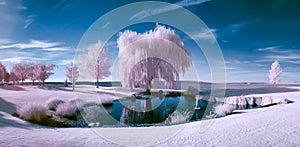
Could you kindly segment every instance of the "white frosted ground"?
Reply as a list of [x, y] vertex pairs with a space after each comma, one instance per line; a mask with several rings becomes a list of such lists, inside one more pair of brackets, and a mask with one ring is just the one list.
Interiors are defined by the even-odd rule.
[[[265, 108], [246, 110], [239, 110], [240, 113], [221, 118], [190, 123], [182, 125], [172, 126], [136, 128], [99, 128], [97, 133], [105, 134], [106, 138], [110, 138], [119, 142], [131, 145], [147, 145], [149, 139], [153, 141], [160, 140], [171, 131], [177, 132], [177, 128], [183, 128], [177, 134], [172, 133], [172, 137], [162, 142], [158, 141], [156, 145], [165, 146], [257, 146], [300, 146], [300, 91], [298, 92], [292, 92], [254, 95], [257, 96], [265, 96], [270, 95], [274, 97], [284, 97], [295, 102], [294, 103], [283, 105], [277, 105]], [[6, 90], [0, 87], [0, 146], [93, 146], [116, 146], [115, 142], [111, 142], [99, 136], [99, 134], [95, 133], [95, 129], [85, 128], [53, 128], [32, 124], [11, 116], [10, 114], [14, 111], [16, 107], [27, 102], [45, 103], [51, 97], [57, 97], [65, 99], [73, 98], [74, 94], [70, 91], [65, 91], [53, 89], [47, 90], [34, 87], [19, 87], [19, 91], [13, 90]], [[102, 97], [110, 97], [106, 94], [103, 94]], [[90, 94], [86, 92], [86, 97]], [[204, 129], [205, 124], [208, 128]]]

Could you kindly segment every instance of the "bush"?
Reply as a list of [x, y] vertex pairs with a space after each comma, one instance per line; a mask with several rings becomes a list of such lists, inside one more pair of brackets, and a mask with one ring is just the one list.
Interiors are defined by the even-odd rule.
[[47, 105], [46, 106], [48, 110], [51, 110], [56, 111], [58, 105], [62, 103], [64, 103], [66, 102], [62, 100], [57, 98], [52, 98], [54, 99], [51, 99], [47, 101]]
[[177, 124], [181, 123], [188, 122], [190, 118], [190, 113], [185, 111], [181, 112], [176, 111], [172, 113], [166, 120], [166, 124]]
[[199, 94], [200, 91], [196, 88], [191, 86], [190, 85], [184, 94], [189, 95], [195, 96]]
[[21, 118], [28, 121], [32, 122], [39, 123], [43, 120], [41, 119], [47, 118], [47, 111], [45, 107], [45, 106], [38, 104], [27, 104], [25, 105], [19, 109], [19, 112], [18, 112]]
[[231, 114], [235, 109], [235, 106], [227, 104], [222, 104], [224, 105], [219, 105], [215, 107], [215, 109], [214, 113], [219, 117], [226, 116], [227, 114]]
[[72, 102], [68, 101], [70, 102], [61, 103], [57, 105], [56, 111], [56, 115], [58, 115], [58, 116], [67, 118], [74, 119], [79, 112], [78, 105], [77, 107], [76, 102], [72, 101], [74, 102], [70, 101]]
[[64, 83], [64, 87], [68, 87], [69, 86], [68, 81], [69, 80], [65, 80]]

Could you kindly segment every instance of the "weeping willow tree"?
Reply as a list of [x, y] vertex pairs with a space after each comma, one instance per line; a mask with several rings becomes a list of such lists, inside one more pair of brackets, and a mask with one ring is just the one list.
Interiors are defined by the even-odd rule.
[[127, 30], [119, 34], [118, 42], [119, 52], [119, 68], [121, 81], [123, 87], [128, 87], [132, 89], [136, 87], [143, 87], [147, 89], [151, 89], [151, 82], [155, 79], [160, 79], [165, 81], [166, 87], [172, 88], [175, 80], [179, 80], [179, 73], [183, 73], [191, 66], [191, 62], [190, 53], [184, 45], [180, 39], [178, 35], [176, 35], [174, 30], [165, 27], [158, 24], [155, 29], [146, 32], [141, 34], [133, 31]]

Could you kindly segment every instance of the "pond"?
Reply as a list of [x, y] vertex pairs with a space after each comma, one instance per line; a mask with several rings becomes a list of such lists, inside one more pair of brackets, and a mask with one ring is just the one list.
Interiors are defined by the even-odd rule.
[[210, 114], [215, 103], [210, 103], [206, 101], [202, 100], [197, 100], [197, 104], [195, 97], [185, 96], [168, 96], [164, 97], [154, 96], [144, 98], [138, 98], [132, 97], [114, 101], [113, 104], [104, 106], [95, 106], [85, 107], [85, 113], [84, 115], [87, 122], [92, 125], [98, 123], [102, 126], [142, 126], [165, 125], [169, 125], [204, 119], [206, 115]]

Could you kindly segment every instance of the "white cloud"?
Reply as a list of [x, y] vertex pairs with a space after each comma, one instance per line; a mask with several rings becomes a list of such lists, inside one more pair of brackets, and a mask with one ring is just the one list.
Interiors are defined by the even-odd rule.
[[264, 52], [274, 53], [283, 54], [292, 54], [296, 51], [294, 50], [288, 49], [284, 49], [280, 46], [269, 46], [271, 47], [259, 48], [258, 47], [257, 51]]
[[68, 59], [70, 60], [61, 60], [56, 63], [56, 65], [69, 65], [72, 61], [74, 64], [74, 60], [72, 59]]
[[181, 1], [180, 1], [174, 4], [184, 7], [187, 7], [195, 5], [198, 5], [212, 0], [183, 0]]
[[13, 58], [9, 58], [1, 59], [0, 61], [3, 62], [18, 63], [20, 63], [24, 61], [43, 61], [46, 59], [41, 58], [27, 57], [11, 57]]
[[0, 48], [4, 49], [11, 48], [23, 49], [36, 48], [42, 48], [42, 49], [55, 47], [61, 45], [62, 43], [55, 42], [43, 41], [42, 41], [31, 39], [29, 43], [19, 43], [4, 45], [0, 45]]
[[[9, 39], [0, 39], [0, 45], [2, 45], [13, 43], [13, 40]], [[1, 46], [0, 47], [1, 50]]]
[[27, 10], [28, 8], [24, 6], [17, 6], [16, 9], [23, 10]]
[[254, 61], [257, 62], [272, 62], [276, 60], [280, 61], [281, 62], [291, 63], [296, 64], [300, 64], [299, 59], [300, 61], [300, 52], [295, 49], [285, 49], [280, 46], [272, 46], [268, 47], [260, 48], [256, 49], [257, 51], [266, 53], [266, 55], [262, 56], [261, 59]]
[[35, 15], [29, 15], [31, 16], [27, 16], [27, 18], [24, 23], [25, 23], [24, 27], [22, 28], [27, 29], [34, 21], [34, 19]]
[[278, 50], [279, 47], [280, 49], [280, 46], [269, 46], [271, 47], [259, 48], [258, 47], [257, 51], [271, 51]]
[[110, 26], [110, 22], [107, 22], [106, 24], [102, 26], [102, 28], [106, 28], [109, 24]]
[[207, 29], [205, 30], [200, 31], [202, 32], [197, 32], [191, 35], [190, 37], [193, 39], [197, 39], [209, 41], [212, 43], [214, 43], [216, 40], [215, 36], [216, 36], [215, 34], [216, 30], [214, 29]]
[[0, 0], [0, 5], [5, 6], [6, 5], [6, 1], [2, 0]]
[[[147, 17], [159, 14], [168, 12], [174, 10], [175, 10], [177, 9], [178, 8], [171, 5], [169, 6], [167, 6], [159, 8], [143, 10], [139, 12], [132, 16], [129, 20], [133, 20], [135, 19], [139, 20]], [[195, 5], [198, 5], [212, 0], [183, 0], [181, 1], [180, 1], [174, 4], [177, 5], [178, 5], [182, 7], [187, 7]]]
[[51, 48], [45, 48], [41, 50], [48, 51], [66, 51], [72, 49], [68, 47], [53, 47]]

